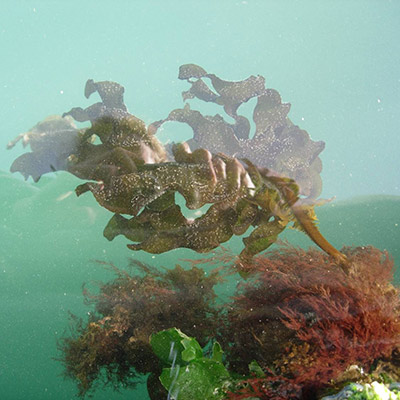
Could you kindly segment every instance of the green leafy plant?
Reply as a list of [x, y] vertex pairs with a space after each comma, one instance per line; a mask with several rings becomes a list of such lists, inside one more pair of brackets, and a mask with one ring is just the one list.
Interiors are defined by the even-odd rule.
[[204, 355], [205, 351], [201, 347], [197, 340], [186, 335], [178, 329], [172, 328], [152, 335], [150, 339], [150, 344], [154, 352], [158, 357], [164, 366], [160, 378], [161, 383], [169, 392], [171, 399], [175, 399], [186, 400], [223, 399], [227, 388], [232, 384], [232, 379], [228, 371], [222, 362], [223, 352], [218, 342], [214, 342], [210, 357]]

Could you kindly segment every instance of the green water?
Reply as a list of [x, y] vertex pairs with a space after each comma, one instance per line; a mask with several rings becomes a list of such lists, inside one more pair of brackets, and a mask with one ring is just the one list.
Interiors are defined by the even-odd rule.
[[[109, 279], [113, 276], [91, 260], [107, 260], [123, 267], [132, 253], [127, 249], [123, 237], [108, 243], [101, 233], [110, 215], [89, 196], [68, 195], [80, 181], [67, 174], [42, 178], [36, 185], [8, 172], [12, 160], [22, 153], [21, 147], [5, 151], [7, 142], [49, 115], [62, 113], [75, 106], [85, 107], [93, 103], [82, 96], [86, 79], [118, 81], [126, 87], [125, 101], [130, 111], [148, 123], [165, 117], [170, 110], [183, 105], [180, 93], [188, 87], [177, 79], [179, 65], [186, 63], [196, 63], [226, 79], [241, 80], [252, 74], [266, 76], [267, 86], [279, 90], [283, 100], [292, 104], [290, 119], [308, 131], [313, 139], [326, 141], [326, 147], [321, 156], [324, 165], [322, 198], [338, 198], [317, 210], [321, 231], [335, 246], [371, 244], [389, 250], [400, 267], [400, 117], [400, 18], [400, 1], [339, 1], [210, 1], [2, 1], [0, 5], [0, 119], [2, 124], [0, 142], [0, 400], [73, 399], [76, 393], [74, 383], [63, 379], [56, 346], [57, 339], [68, 331], [68, 311], [83, 317], [89, 309], [83, 304], [82, 283]], [[156, 256], [139, 253], [137, 257], [155, 265], [173, 266], [179, 258], [194, 257], [190, 250], [179, 250]], [[146, 399], [146, 387], [139, 385], [136, 391], [112, 392], [101, 388], [95, 393], [95, 399]], [[190, 137], [190, 131], [167, 126], [160, 138], [182, 140]], [[292, 243], [308, 246], [311, 242], [300, 233], [288, 232], [285, 237]], [[242, 245], [237, 237], [228, 244], [235, 250]], [[395, 274], [400, 283], [400, 268]], [[219, 289], [228, 292], [230, 287]]]

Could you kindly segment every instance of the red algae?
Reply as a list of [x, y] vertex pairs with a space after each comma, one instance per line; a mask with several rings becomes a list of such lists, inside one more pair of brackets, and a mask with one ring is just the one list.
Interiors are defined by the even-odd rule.
[[[356, 365], [368, 371], [377, 360], [390, 359], [400, 346], [400, 290], [391, 283], [393, 275], [393, 261], [387, 252], [371, 247], [344, 248], [343, 253], [347, 256], [349, 268], [347, 272], [338, 266], [331, 257], [315, 249], [306, 250], [287, 246], [257, 257], [253, 261], [240, 267], [251, 275], [248, 281], [241, 284], [228, 313], [229, 329], [224, 336], [226, 340], [234, 343], [228, 356], [232, 365], [241, 372], [254, 358], [265, 371], [272, 366], [275, 374], [271, 377], [250, 379], [241, 391], [242, 397], [230, 397], [236, 399], [249, 397], [245, 393], [255, 395], [255, 387], [268, 388], [276, 379], [282, 379], [282, 390], [289, 384], [302, 386], [304, 390], [315, 390], [340, 377], [349, 366]], [[260, 396], [260, 398], [281, 398]]]

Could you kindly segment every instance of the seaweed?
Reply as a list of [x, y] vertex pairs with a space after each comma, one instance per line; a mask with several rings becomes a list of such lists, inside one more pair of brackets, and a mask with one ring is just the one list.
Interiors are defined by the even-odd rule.
[[[37, 182], [44, 173], [62, 170], [68, 171], [86, 182], [75, 188], [78, 196], [90, 191], [99, 205], [114, 213], [103, 233], [109, 241], [122, 234], [132, 242], [127, 248], [156, 254], [179, 248], [188, 248], [200, 253], [209, 252], [236, 235], [243, 235], [251, 227], [255, 227], [248, 237], [244, 238], [244, 249], [239, 257], [248, 259], [270, 247], [289, 223], [305, 232], [319, 246], [342, 264], [346, 263], [345, 257], [322, 236], [315, 224], [314, 206], [320, 191], [320, 162], [318, 155], [324, 144], [312, 141], [306, 132], [293, 125], [287, 117], [290, 105], [282, 104], [278, 92], [265, 88], [265, 78], [252, 76], [243, 81], [233, 82], [224, 81], [194, 65], [183, 65], [178, 76], [193, 84], [191, 89], [184, 95], [185, 99], [196, 97], [222, 105], [226, 113], [236, 120], [234, 125], [227, 124], [220, 116], [208, 117], [190, 109], [174, 110], [167, 119], [146, 126], [142, 120], [129, 113], [123, 99], [124, 89], [119, 83], [107, 81], [95, 82], [90, 78], [86, 83], [84, 93], [87, 98], [97, 92], [102, 100], [84, 109], [75, 107], [62, 115], [43, 121], [8, 144], [11, 149], [22, 137], [24, 145], [30, 143], [32, 151], [19, 156], [10, 167], [12, 172], [21, 172], [26, 179], [30, 176]], [[162, 145], [155, 135], [158, 127], [167, 120], [178, 120], [191, 124], [194, 130], [194, 140], [167, 147]], [[252, 139], [248, 136], [249, 121], [236, 113], [240, 105], [256, 96], [258, 102], [253, 114], [257, 132]], [[208, 211], [194, 219], [186, 218], [175, 200], [176, 192], [184, 197], [187, 208], [197, 210], [206, 204], [210, 205]], [[90, 122], [90, 128], [77, 129], [71, 118], [78, 122]], [[211, 79], [215, 92], [206, 88], [203, 78]]]
[[12, 164], [10, 168], [10, 172], [20, 172], [27, 180], [30, 175], [35, 182], [39, 181], [40, 177], [44, 174], [59, 170], [66, 170], [68, 163], [68, 157], [77, 150], [80, 141], [79, 136], [79, 131], [70, 116], [65, 118], [55, 115], [47, 118], [37, 124], [28, 131], [20, 134], [13, 140], [8, 143], [7, 149], [12, 149], [21, 140], [24, 148], [29, 145], [32, 151], [23, 154], [16, 159]]
[[377, 360], [395, 359], [400, 343], [400, 289], [392, 285], [393, 261], [387, 253], [372, 247], [344, 248], [343, 252], [348, 257], [349, 269], [347, 273], [335, 265], [327, 255], [314, 249], [306, 251], [288, 246], [265, 255], [258, 256], [244, 268], [252, 273], [249, 281], [241, 284], [228, 313], [228, 324], [222, 335], [224, 346], [234, 343], [227, 354], [231, 364], [236, 370], [244, 372], [248, 363], [254, 359], [264, 368], [273, 368], [276, 373], [289, 379], [294, 384], [303, 386], [303, 390], [316, 390], [341, 376], [350, 365], [357, 365], [368, 371]]
[[[320, 176], [322, 165], [319, 155], [326, 145], [321, 141], [316, 142], [311, 139], [308, 133], [292, 123], [288, 116], [290, 109], [290, 103], [282, 103], [280, 94], [276, 90], [265, 87], [265, 79], [261, 75], [253, 76], [241, 81], [227, 81], [207, 72], [200, 66], [193, 64], [181, 65], [178, 78], [187, 81], [191, 86], [189, 90], [182, 93], [183, 101], [195, 98], [207, 102], [211, 102], [223, 107], [224, 112], [235, 121], [234, 124], [228, 123], [221, 115], [209, 116], [204, 116], [198, 111], [191, 109], [188, 103], [181, 109], [174, 109], [167, 118], [153, 123], [154, 128], [158, 129], [165, 121], [175, 121], [188, 124], [193, 129], [193, 138], [187, 142], [191, 149], [205, 148], [214, 153], [221, 152], [239, 159], [248, 159], [258, 167], [267, 168], [292, 179], [299, 185], [300, 194], [315, 200], [321, 193], [322, 182]], [[250, 132], [250, 123], [247, 117], [238, 114], [238, 108], [251, 99], [257, 100], [252, 117], [255, 124], [255, 132]], [[212, 90], [206, 82], [211, 81]]]
[[[193, 368], [193, 379], [204, 379], [211, 385], [217, 385], [216, 398], [223, 392], [230, 399], [257, 397], [261, 399], [316, 399], [318, 394], [327, 387], [341, 388], [351, 377], [350, 371], [356, 366], [357, 371], [370, 371], [372, 377], [386, 376], [396, 380], [399, 375], [400, 327], [400, 289], [391, 284], [393, 261], [386, 252], [370, 247], [344, 248], [343, 253], [349, 258], [348, 271], [343, 271], [329, 256], [315, 248], [304, 250], [287, 245], [277, 250], [256, 257], [241, 267], [246, 269], [248, 280], [239, 282], [235, 295], [224, 304], [219, 303], [213, 288], [230, 272], [222, 272], [221, 265], [206, 274], [197, 262], [188, 271], [177, 265], [174, 269], [162, 271], [133, 260], [134, 273], [128, 273], [111, 266], [118, 276], [115, 280], [101, 285], [98, 294], [92, 294], [85, 290], [86, 302], [95, 309], [87, 322], [75, 321], [75, 335], [63, 339], [60, 348], [67, 375], [77, 381], [81, 396], [90, 393], [99, 381], [116, 388], [135, 385], [148, 372], [148, 388], [152, 399], [165, 394], [156, 376], [164, 376], [161, 382], [172, 393], [172, 383], [163, 369], [180, 365], [184, 369], [190, 364]], [[177, 328], [198, 341], [198, 346], [186, 337], [181, 351], [191, 348], [173, 361], [170, 354], [170, 343], [164, 337], [161, 350], [152, 348], [151, 339], [157, 332]], [[200, 370], [208, 364], [195, 349], [204, 348], [201, 354], [207, 354], [216, 339], [224, 349], [223, 364], [216, 366], [219, 371], [228, 371], [220, 386]], [[180, 381], [189, 394], [194, 388], [184, 375]], [[225, 263], [235, 259], [225, 249], [221, 254]], [[359, 381], [370, 383], [370, 379], [362, 374], [355, 377]], [[218, 255], [213, 255], [209, 261], [218, 264]], [[237, 271], [237, 265], [231, 264], [232, 273]]]
[[59, 346], [66, 375], [77, 382], [80, 396], [93, 392], [96, 381], [116, 388], [134, 386], [148, 373], [157, 373], [160, 369], [158, 360], [151, 349], [149, 341], [150, 335], [161, 330], [179, 326], [191, 335], [197, 337], [204, 346], [217, 329], [220, 318], [218, 308], [214, 306], [215, 296], [213, 288], [222, 279], [215, 270], [206, 275], [203, 269], [195, 268], [186, 271], [178, 265], [174, 269], [161, 271], [137, 261], [132, 261], [132, 273], [120, 270], [112, 264], [107, 264], [117, 275], [113, 281], [101, 285], [97, 294], [84, 290], [87, 305], [94, 305], [94, 311], [87, 322], [73, 317], [73, 334], [63, 338]]
[[222, 361], [223, 352], [218, 342], [213, 343], [212, 349], [209, 357], [205, 356], [204, 352], [197, 340], [186, 335], [178, 329], [175, 328], [155, 333], [151, 337], [150, 342], [153, 350], [163, 364], [163, 369], [159, 380], [168, 392], [170, 397], [185, 400], [222, 400], [225, 396], [226, 387], [230, 387], [232, 378]]

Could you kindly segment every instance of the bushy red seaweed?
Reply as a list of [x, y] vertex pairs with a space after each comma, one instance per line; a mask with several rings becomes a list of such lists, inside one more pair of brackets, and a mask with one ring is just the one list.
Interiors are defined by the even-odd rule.
[[[254, 273], [248, 282], [242, 284], [228, 314], [230, 335], [229, 341], [235, 343], [228, 356], [235, 367], [244, 370], [246, 364], [255, 359], [263, 368], [274, 367], [277, 373], [304, 387], [319, 387], [337, 378], [351, 365], [355, 364], [368, 370], [376, 360], [390, 358], [393, 352], [400, 347], [400, 289], [392, 285], [393, 261], [386, 252], [370, 247], [344, 248], [343, 252], [349, 259], [348, 273], [337, 266], [329, 256], [315, 249], [306, 250], [290, 247], [284, 247], [279, 250], [258, 257], [251, 263], [241, 266], [245, 271]], [[266, 376], [264, 384], [271, 380]]]

